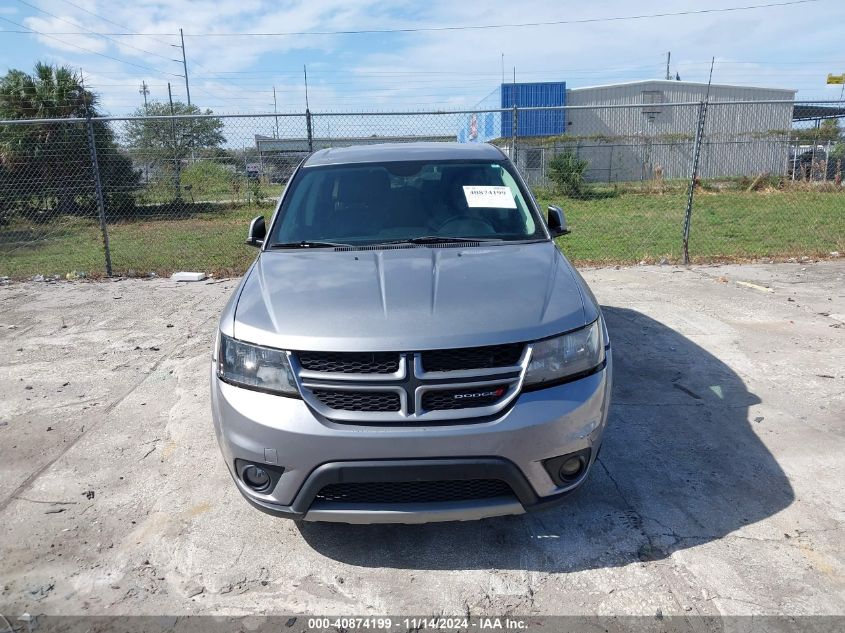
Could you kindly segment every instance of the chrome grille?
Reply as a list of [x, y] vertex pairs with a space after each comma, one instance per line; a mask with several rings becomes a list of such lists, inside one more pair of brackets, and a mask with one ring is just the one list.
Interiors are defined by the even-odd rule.
[[430, 503], [454, 501], [465, 501], [515, 496], [512, 489], [505, 481], [491, 479], [477, 479], [472, 480], [422, 481], [355, 483], [337, 483], [324, 486], [316, 496], [314, 500], [332, 503], [391, 504], [412, 503]]
[[315, 389], [311, 391], [323, 404], [332, 409], [359, 412], [396, 412], [400, 410], [400, 398], [398, 393], [392, 392], [362, 391], [354, 391], [323, 389]]
[[517, 365], [526, 345], [521, 343], [511, 344], [479, 347], [425, 351], [421, 353], [422, 365], [425, 371], [430, 372], [452, 371], [490, 368]]
[[495, 346], [416, 352], [335, 353], [323, 352], [296, 352], [291, 354], [291, 362], [304, 400], [319, 414], [335, 422], [363, 425], [408, 425], [434, 423], [465, 423], [483, 419], [499, 413], [517, 397], [531, 352], [531, 344], [508, 344]]

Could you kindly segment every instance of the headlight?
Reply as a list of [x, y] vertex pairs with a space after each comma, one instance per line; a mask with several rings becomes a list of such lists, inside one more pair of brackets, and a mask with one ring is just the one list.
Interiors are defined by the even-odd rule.
[[534, 344], [531, 360], [526, 372], [525, 386], [540, 385], [592, 370], [605, 360], [605, 351], [600, 318], [591, 324], [576, 331], [554, 338], [541, 341]]
[[245, 343], [220, 333], [220, 346], [218, 354], [217, 375], [224, 381], [240, 386], [290, 396], [297, 396], [298, 392], [286, 351], [257, 346]]

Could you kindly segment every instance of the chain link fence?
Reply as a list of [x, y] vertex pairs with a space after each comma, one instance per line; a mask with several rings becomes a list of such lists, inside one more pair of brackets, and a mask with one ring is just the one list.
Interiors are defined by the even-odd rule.
[[[845, 249], [845, 190], [842, 185], [845, 139], [838, 123], [845, 114], [843, 102], [748, 101], [497, 109], [480, 111], [213, 115], [0, 121], [0, 276], [23, 278], [35, 276], [160, 275], [183, 269], [234, 275], [243, 272], [256, 253], [243, 243], [249, 218], [270, 214], [295, 166], [312, 151], [330, 147], [389, 142], [488, 142], [499, 146], [517, 165], [541, 205], [558, 204], [565, 209], [572, 233], [558, 241], [565, 254], [577, 262], [594, 264], [828, 257]], [[563, 133], [537, 133], [552, 128]]]

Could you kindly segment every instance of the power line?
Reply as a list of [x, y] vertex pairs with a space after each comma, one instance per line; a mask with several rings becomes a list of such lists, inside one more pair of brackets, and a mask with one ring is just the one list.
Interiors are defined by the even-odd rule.
[[[62, 2], [88, 14], [98, 18], [103, 21], [126, 30], [131, 28], [116, 22], [74, 3], [69, 0], [61, 0]], [[174, 46], [174, 45], [163, 40], [159, 40], [150, 35], [151, 39], [154, 39], [160, 43], [167, 46]], [[116, 35], [111, 33], [107, 33], [107, 35]]]
[[476, 25], [404, 28], [321, 31], [252, 33], [194, 33], [191, 37], [267, 36], [345, 35], [404, 33], [456, 31], [519, 28], [596, 23], [694, 15], [742, 11], [814, 3], [823, 0], [792, 0], [783, 2], [741, 6], [737, 7], [717, 8], [647, 14], [576, 19], [510, 24], [512, 23]]
[[[480, 71], [476, 72], [458, 71], [356, 71], [352, 69], [335, 69], [331, 70], [313, 70], [312, 74], [340, 74], [346, 76], [352, 74], [356, 76], [393, 77], [405, 77], [411, 75], [435, 75], [482, 76], [500, 77], [500, 72], [488, 72]], [[641, 70], [657, 66], [657, 60], [653, 63], [615, 68], [603, 68], [599, 70], [586, 70], [582, 67], [569, 69], [549, 69], [520, 72], [521, 75], [528, 74], [541, 74], [584, 73], [591, 74], [612, 72]], [[301, 70], [297, 71], [283, 70], [255, 70], [251, 71], [219, 71], [214, 75], [248, 75], [252, 74], [265, 75], [290, 75], [294, 76], [301, 74]], [[203, 75], [194, 73], [193, 77]], [[233, 78], [226, 78], [227, 82]]]
[[[728, 64], [761, 64], [773, 66], [790, 65], [807, 65], [811, 64], [816, 65], [845, 64], [845, 60], [838, 60], [822, 61], [818, 60], [808, 61], [778, 61], [774, 60], [744, 61], [740, 60], [724, 61], [717, 61], [717, 64], [721, 65]], [[709, 66], [709, 62], [688, 62], [689, 65]]]
[[[405, 33], [455, 31], [520, 28], [528, 28], [546, 26], [571, 25], [606, 22], [612, 22], [658, 18], [733, 12], [798, 5], [820, 2], [824, 0], [789, 0], [789, 1], [733, 7], [700, 9], [683, 11], [633, 15], [600, 17], [536, 22], [430, 27], [343, 30], [329, 31], [246, 32], [237, 33], [225, 32], [206, 32], [186, 34], [186, 37], [304, 36], [347, 35]], [[107, 34], [117, 36], [177, 36], [179, 33], [148, 33], [122, 32]], [[55, 33], [65, 35], [80, 33]]]
[[[198, 75], [195, 72], [194, 76], [206, 77], [207, 76], [214, 77], [224, 82], [231, 83], [231, 79], [222, 77], [218, 74], [211, 71], [198, 62], [193, 59], [192, 64], [195, 66], [207, 71], [205, 75], [202, 74]], [[224, 86], [216, 86], [220, 89], [231, 94], [241, 94]], [[220, 96], [224, 99], [228, 99], [226, 96]], [[206, 90], [205, 92], [208, 94]]]
[[30, 28], [15, 22], [4, 17], [0, 16], [0, 20], [10, 23], [21, 28], [28, 29], [28, 32], [42, 36], [59, 42], [67, 46], [73, 47], [88, 53], [109, 59], [114, 61], [157, 73], [170, 75], [178, 77], [183, 77], [180, 75], [164, 71], [125, 60], [103, 53], [98, 52], [76, 44], [55, 37], [50, 34], [41, 32]]
[[71, 25], [83, 29], [86, 34], [102, 37], [121, 46], [133, 49], [146, 54], [155, 56], [173, 62], [179, 61], [164, 56], [157, 53], [128, 44], [122, 43], [104, 34], [88, 29], [81, 25], [73, 21], [61, 17], [40, 8], [24, 0], [17, 0], [19, 3], [32, 8], [44, 14]]

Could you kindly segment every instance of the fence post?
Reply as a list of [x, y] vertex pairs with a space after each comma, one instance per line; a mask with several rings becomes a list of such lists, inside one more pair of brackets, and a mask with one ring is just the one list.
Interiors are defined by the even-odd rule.
[[309, 109], [306, 107], [306, 116], [307, 136], [309, 152], [313, 152], [313, 144], [312, 121], [312, 116]]
[[511, 147], [511, 159], [514, 165], [518, 167], [517, 163], [516, 146], [516, 142], [518, 119], [518, 110], [516, 105], [514, 103], [512, 110], [512, 124]]
[[105, 212], [105, 204], [98, 161], [93, 123], [89, 115], [86, 122], [88, 142], [96, 196], [100, 228], [102, 235], [103, 242], [106, 274], [110, 277], [112, 276], [112, 266], [108, 233]]
[[694, 144], [693, 155], [693, 161], [689, 185], [688, 186], [686, 208], [683, 229], [683, 264], [689, 264], [689, 241], [691, 226], [691, 218], [693, 206], [693, 200], [697, 177], [701, 149], [707, 110], [707, 101], [702, 101], [699, 105], [699, 111], [698, 122]]

